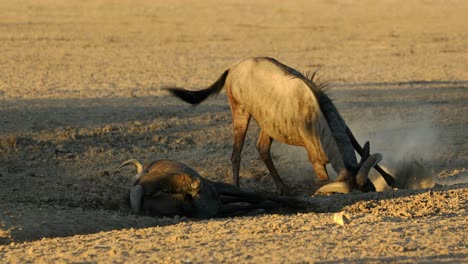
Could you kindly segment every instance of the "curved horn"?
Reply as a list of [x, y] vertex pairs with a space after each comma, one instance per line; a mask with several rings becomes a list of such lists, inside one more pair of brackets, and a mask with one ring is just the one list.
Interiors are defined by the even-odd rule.
[[352, 189], [350, 185], [348, 183], [344, 182], [332, 182], [334, 183], [326, 184], [316, 191], [316, 194], [323, 193], [341, 193], [345, 194], [350, 193]]
[[130, 193], [130, 203], [131, 207], [134, 212], [135, 213], [139, 213], [141, 208], [141, 202], [144, 194], [144, 190], [142, 186], [140, 185], [135, 185], [131, 188]]
[[[378, 173], [371, 173], [369, 176], [369, 180], [371, 181], [374, 186], [376, 191], [378, 192], [389, 191], [387, 190], [392, 190], [392, 187], [390, 186], [382, 175]], [[388, 174], [389, 175], [394, 174], [386, 167], [381, 165], [382, 171]]]
[[135, 159], [131, 159], [129, 160], [128, 160], [123, 163], [119, 166], [119, 169], [125, 166], [130, 165], [130, 164], [135, 166], [137, 169], [137, 173], [140, 174], [143, 172], [143, 168], [142, 164], [137, 160]]
[[372, 154], [369, 158], [364, 161], [357, 174], [356, 178], [356, 182], [359, 187], [363, 187], [367, 181], [369, 172], [371, 168], [375, 166], [378, 162], [380, 162], [383, 158], [382, 154], [378, 153], [374, 153], [376, 154]]
[[386, 182], [384, 178], [380, 175], [376, 175], [376, 177], [369, 177], [369, 178], [374, 186], [376, 191], [379, 192], [387, 191], [392, 189]]
[[126, 161], [119, 166], [119, 169], [125, 166], [130, 165], [134, 165], [137, 169], [137, 173], [132, 179], [133, 183], [135, 183], [144, 173], [144, 169], [143, 165], [137, 160], [135, 159], [131, 159]]

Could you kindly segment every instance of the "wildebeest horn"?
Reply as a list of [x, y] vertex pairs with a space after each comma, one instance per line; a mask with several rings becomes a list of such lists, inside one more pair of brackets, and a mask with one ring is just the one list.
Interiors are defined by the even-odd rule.
[[[395, 186], [395, 177], [380, 166], [376, 164], [375, 168], [380, 174], [384, 179], [386, 183], [385, 183], [390, 189]], [[358, 142], [349, 128], [350, 127], [346, 127], [346, 132], [348, 135], [351, 141], [353, 146], [360, 155], [363, 156], [364, 149], [360, 146], [359, 142]]]
[[356, 177], [356, 182], [359, 187], [363, 187], [366, 183], [368, 178], [368, 176], [370, 169], [383, 159], [383, 155], [379, 153], [375, 153], [365, 160], [359, 170]]
[[327, 184], [323, 186], [316, 191], [316, 193], [344, 193], [342, 194], [350, 193], [352, 188], [351, 187], [348, 183], [344, 182], [332, 182], [334, 183]]
[[144, 194], [144, 190], [142, 186], [140, 185], [135, 185], [131, 188], [130, 193], [130, 203], [131, 207], [134, 212], [135, 213], [139, 213], [141, 206], [141, 202]]
[[[369, 179], [372, 183], [374, 185], [375, 189], [377, 192], [381, 192], [385, 191], [392, 190], [392, 187], [388, 185], [388, 184], [384, 177], [380, 174], [374, 174], [369, 177]], [[389, 169], [383, 166], [380, 166], [384, 172], [388, 174], [388, 175], [392, 175], [393, 173], [389, 171]]]
[[143, 175], [144, 171], [143, 165], [137, 160], [135, 159], [131, 159], [126, 161], [120, 165], [119, 169], [125, 166], [130, 165], [134, 165], [137, 169], [137, 174], [132, 178], [134, 184], [142, 175]]

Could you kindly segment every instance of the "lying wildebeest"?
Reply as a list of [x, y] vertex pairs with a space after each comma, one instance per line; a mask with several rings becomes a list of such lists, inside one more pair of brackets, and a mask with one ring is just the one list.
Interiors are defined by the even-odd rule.
[[198, 218], [205, 218], [240, 215], [248, 213], [256, 209], [271, 209], [284, 207], [300, 208], [305, 204], [297, 199], [268, 194], [261, 194], [243, 190], [230, 184], [215, 182], [204, 178], [193, 169], [182, 163], [170, 160], [158, 160], [144, 166], [134, 158], [124, 162], [120, 167], [134, 165], [137, 169], [137, 173], [133, 178], [133, 185], [130, 191], [130, 206], [135, 213], [144, 213], [157, 216], [173, 216], [177, 215]]
[[[324, 186], [318, 191], [323, 192], [339, 192], [346, 193], [355, 188], [362, 190], [374, 189], [367, 177], [369, 170], [375, 166], [385, 179], [388, 184], [392, 185], [393, 177], [385, 173], [377, 164], [382, 158], [381, 154], [366, 155], [330, 99], [323, 90], [323, 86], [315, 83], [313, 75], [309, 78], [272, 58], [249, 58], [239, 62], [224, 72], [220, 78], [209, 88], [197, 91], [190, 91], [179, 88], [167, 88], [173, 95], [191, 104], [198, 104], [211, 95], [219, 93], [224, 86], [229, 100], [233, 120], [234, 144], [231, 158], [234, 184], [239, 187], [240, 156], [249, 123], [251, 116], [255, 119], [261, 130], [257, 144], [257, 148], [277, 187], [282, 194], [288, 192], [288, 188], [281, 179], [272, 161], [270, 154], [270, 149], [273, 139], [286, 144], [305, 147], [318, 179], [323, 180], [329, 180], [325, 165], [330, 163], [338, 175], [337, 181]], [[361, 162], [357, 162], [353, 146], [362, 157]]]

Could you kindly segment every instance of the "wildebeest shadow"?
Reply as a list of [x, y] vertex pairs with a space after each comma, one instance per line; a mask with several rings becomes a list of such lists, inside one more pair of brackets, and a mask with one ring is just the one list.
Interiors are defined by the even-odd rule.
[[[120, 212], [112, 210], [96, 209], [63, 206], [51, 204], [17, 203], [12, 202], [0, 204], [0, 229], [0, 245], [16, 242], [32, 241], [49, 237], [62, 237], [76, 235], [81, 235], [132, 228], [143, 228], [172, 225], [182, 222], [195, 221], [199, 220], [176, 217], [166, 217], [162, 218], [134, 215], [129, 212]], [[381, 193], [357, 193], [346, 195], [316, 196], [311, 198], [309, 207], [301, 210], [279, 209], [267, 213], [289, 215], [299, 213], [318, 213], [318, 218], [323, 213], [329, 213], [341, 211], [345, 207], [360, 201], [376, 201], [387, 200], [409, 196], [414, 196], [431, 190], [404, 190]], [[444, 192], [460, 188], [466, 188], [466, 184], [450, 187], [444, 187]], [[441, 190], [436, 188], [432, 191]], [[364, 261], [360, 259], [356, 262]]]
[[[229, 112], [229, 107], [226, 96], [222, 94], [214, 97], [195, 107], [190, 106], [170, 96], [164, 96], [121, 98], [82, 98], [60, 99], [17, 99], [2, 101], [0, 108], [0, 132], [4, 133], [28, 129], [50, 129], [73, 126], [85, 127], [96, 126], [109, 123], [152, 120], [159, 117], [168, 118], [180, 116], [193, 117], [202, 114], [222, 112]], [[409, 82], [359, 83], [347, 84], [331, 84], [329, 92], [335, 100], [342, 114], [347, 115], [348, 110], [353, 112], [366, 111], [371, 111], [375, 108], [390, 107], [407, 108], [417, 106], [434, 106], [449, 103], [452, 109], [466, 105], [468, 98], [466, 91], [468, 87], [468, 81], [411, 81]]]
[[[1, 222], [6, 226], [13, 227], [6, 222], [14, 223], [13, 218], [18, 219], [27, 215], [31, 221], [23, 225], [17, 224], [14, 230], [22, 240], [35, 239], [45, 236], [60, 236], [89, 233], [124, 228], [172, 224], [174, 220], [142, 220], [142, 218], [109, 210], [101, 210], [104, 200], [114, 192], [121, 192], [126, 188], [130, 178], [113, 170], [124, 159], [137, 157], [147, 161], [155, 157], [160, 157], [192, 161], [200, 166], [206, 164], [200, 159], [225, 160], [224, 166], [230, 167], [228, 157], [232, 143], [230, 114], [226, 96], [221, 94], [196, 107], [190, 106], [168, 96], [125, 98], [49, 99], [3, 101], [0, 107], [0, 173], [2, 181], [0, 188], [0, 197], [3, 201]], [[386, 108], [397, 107], [407, 115], [409, 122], [427, 108], [441, 108], [442, 115], [451, 113], [451, 121], [439, 124], [441, 128], [460, 125], [466, 117], [462, 110], [468, 105], [466, 90], [468, 81], [455, 82], [374, 83], [345, 85], [339, 85], [331, 91], [339, 109], [349, 123], [360, 118], [358, 112], [378, 112]], [[428, 190], [401, 190], [396, 192], [347, 195], [345, 199], [340, 195], [312, 197], [312, 206], [305, 211], [323, 213], [340, 211], [345, 207], [360, 201], [380, 200], [415, 195]], [[257, 151], [253, 148], [256, 138], [248, 138], [244, 155], [250, 152], [252, 157]], [[50, 231], [55, 224], [70, 227], [57, 233]], [[57, 218], [40, 218], [41, 210], [44, 215], [58, 214]], [[21, 236], [28, 230], [41, 230], [45, 232], [30, 231], [29, 238]], [[75, 217], [70, 223], [62, 220]], [[385, 89], [367, 89], [373, 87], [385, 87]], [[388, 118], [389, 114], [375, 117]], [[287, 210], [279, 213], [295, 213]], [[365, 88], [357, 91], [356, 86]]]
[[93, 98], [81, 99], [77, 98], [67, 99], [36, 99], [4, 101], [0, 107], [0, 122], [2, 125], [0, 128], [0, 133], [9, 133], [17, 131], [31, 130], [35, 131], [44, 130], [52, 130], [56, 128], [71, 127], [75, 127], [86, 128], [96, 126], [103, 126], [107, 124], [131, 122], [136, 121], [142, 122], [162, 118], [167, 119], [179, 116], [192, 117], [202, 114], [211, 113], [215, 113], [221, 111], [228, 111], [229, 107], [225, 101], [220, 98], [210, 104], [197, 107], [188, 106], [173, 98], [164, 97], [120, 98]]

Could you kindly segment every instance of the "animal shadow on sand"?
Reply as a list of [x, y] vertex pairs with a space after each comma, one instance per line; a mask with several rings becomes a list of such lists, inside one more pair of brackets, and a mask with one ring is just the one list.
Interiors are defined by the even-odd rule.
[[[0, 230], [9, 230], [10, 237], [3, 241], [22, 241], [38, 239], [44, 237], [66, 236], [133, 227], [137, 228], [175, 224], [181, 220], [136, 216], [130, 213], [123, 213], [110, 209], [104, 209], [104, 202], [117, 194], [127, 193], [130, 177], [114, 170], [120, 163], [131, 156], [144, 160], [155, 158], [168, 158], [193, 162], [190, 152], [196, 144], [192, 142], [186, 131], [182, 142], [178, 141], [184, 134], [175, 132], [193, 127], [197, 131], [203, 131], [209, 128], [221, 133], [219, 141], [223, 144], [221, 151], [230, 152], [231, 141], [230, 114], [225, 95], [221, 95], [196, 108], [181, 104], [175, 99], [166, 96], [138, 98], [12, 100], [2, 103], [0, 110], [0, 151], [0, 175], [3, 183], [0, 187], [1, 209]], [[391, 199], [419, 194], [429, 190], [401, 190], [382, 193], [351, 193], [343, 200], [343, 195], [315, 196], [310, 199], [311, 205], [301, 212], [331, 213], [360, 201]], [[417, 83], [404, 83], [406, 94], [428, 93], [412, 86], [420, 85], [447, 92], [458, 93], [466, 87], [466, 83]], [[347, 105], [345, 101], [337, 104], [341, 111], [379, 107], [371, 100], [370, 104]], [[446, 99], [434, 97], [424, 103], [428, 108], [446, 104]], [[393, 101], [385, 101], [389, 105], [413, 104], [409, 101], [402, 102], [398, 97]], [[285, 210], [277, 213], [288, 214], [298, 212], [294, 210]], [[365, 87], [379, 86], [379, 84], [359, 84]], [[353, 91], [345, 92], [347, 97], [352, 97]], [[385, 84], [385, 88], [400, 84]], [[459, 98], [460, 104], [467, 101], [463, 98]], [[377, 94], [381, 91], [368, 91]]]

